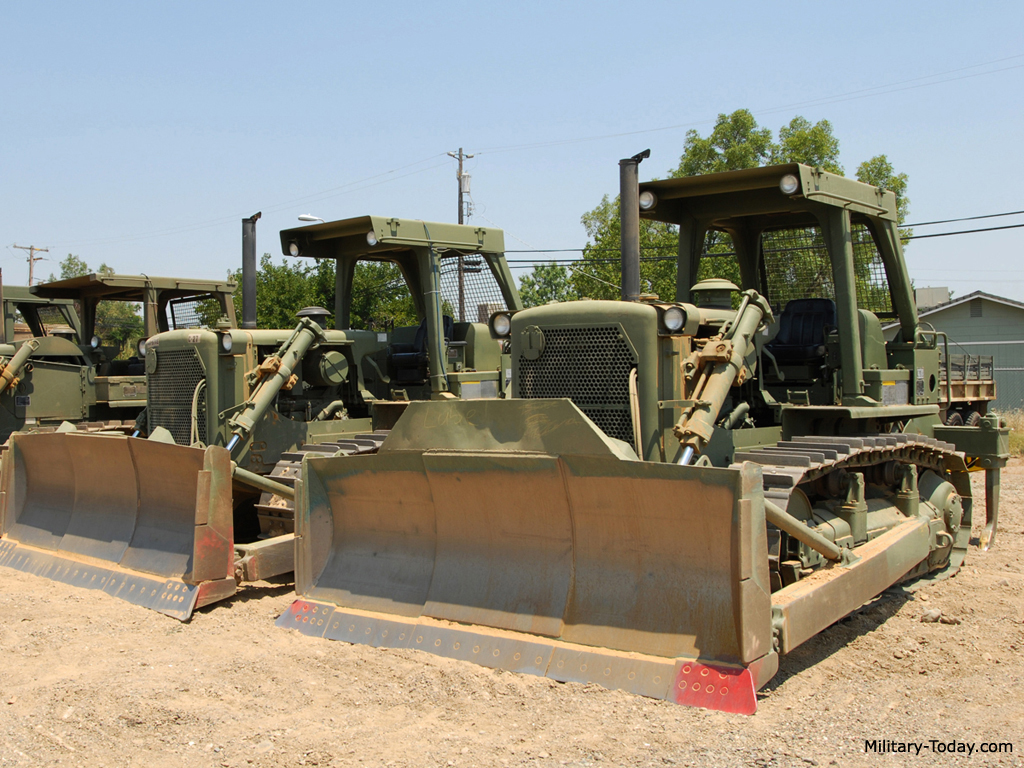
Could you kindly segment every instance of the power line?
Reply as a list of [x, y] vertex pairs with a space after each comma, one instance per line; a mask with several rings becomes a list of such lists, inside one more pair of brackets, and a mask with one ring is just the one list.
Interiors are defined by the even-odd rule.
[[[402, 170], [407, 169], [444, 155], [444, 153], [438, 153], [422, 160], [312, 194], [264, 207], [265, 212], [272, 213], [287, 209], [301, 202], [310, 203], [340, 195], [363, 190], [399, 179], [425, 172], [447, 165], [448, 161], [436, 164], [408, 173], [388, 178], [383, 178]], [[77, 247], [118, 243], [192, 232], [223, 225], [247, 214], [231, 215], [166, 229], [87, 241], [68, 241], [55, 244], [64, 247]]]
[[1024, 214], [1024, 210], [1016, 211], [967, 217], [931, 221], [904, 225], [906, 227], [919, 227], [947, 223], [951, 223], [1001, 217], [1014, 216]]
[[[929, 80], [1017, 59], [1024, 58], [1024, 53], [1008, 57], [901, 81], [790, 104], [768, 108], [750, 110], [754, 114], [761, 115], [772, 114], [799, 108], [824, 105], [894, 93], [992, 74], [1015, 69], [1024, 68], [1023, 64], [922, 83], [921, 80]], [[631, 136], [695, 127], [715, 122], [712, 120], [704, 119], [691, 122], [667, 126], [608, 134], [516, 145], [511, 145], [481, 149], [477, 154], [492, 153], [527, 150]]]
[[[843, 101], [893, 93], [1022, 68], [1023, 64], [937, 80], [933, 79], [1022, 58], [1024, 54], [1011, 56], [910, 79], [777, 107], [751, 110], [757, 114], [769, 114], [809, 106], [818, 106]], [[714, 122], [706, 119], [692, 122], [654, 128], [577, 138], [491, 148], [479, 151], [475, 154], [492, 153], [549, 147], [687, 128]], [[110, 244], [192, 232], [221, 225], [236, 219], [244, 214], [233, 215], [168, 229], [87, 241], [66, 241], [55, 245], [75, 247]], [[308, 203], [367, 188], [354, 186], [396, 173], [449, 153], [439, 153], [415, 162], [336, 187], [264, 207], [266, 212], [276, 212], [303, 202]], [[377, 183], [382, 183], [437, 168], [439, 164]], [[917, 226], [947, 222], [925, 222]]]
[[[1024, 224], [1009, 225], [921, 235], [911, 235], [900, 240], [926, 239], [957, 235], [1024, 228]], [[506, 250], [505, 253], [563, 253], [604, 252], [619, 252], [619, 248], [596, 248], [586, 246], [582, 248], [548, 249], [528, 249]], [[580, 263], [580, 259], [556, 259], [540, 261], [526, 259], [508, 259], [508, 264], [527, 263], [558, 264], [562, 261], [566, 264]], [[669, 245], [661, 246], [645, 246], [640, 250], [676, 250], [676, 245]], [[641, 257], [641, 261], [674, 261], [676, 257]], [[703, 254], [707, 257], [718, 257], [734, 255], [732, 252]], [[588, 259], [587, 262], [618, 261], [618, 259]], [[1010, 214], [994, 214], [987, 216], [965, 218], [961, 220], [969, 220], [973, 218], [985, 218]]]
[[965, 230], [949, 232], [921, 235], [914, 235], [904, 239], [923, 239], [975, 233], [1013, 229], [1024, 228], [1024, 224], [1009, 225], [994, 227]]

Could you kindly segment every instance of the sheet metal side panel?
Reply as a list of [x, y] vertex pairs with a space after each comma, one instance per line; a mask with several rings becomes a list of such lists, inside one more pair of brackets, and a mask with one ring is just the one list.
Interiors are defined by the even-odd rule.
[[771, 623], [772, 611], [762, 471], [760, 465], [746, 461], [740, 468], [741, 495], [737, 502], [738, 529], [735, 542], [738, 571], [734, 580], [736, 620], [740, 650], [740, 661], [748, 664], [773, 652]]

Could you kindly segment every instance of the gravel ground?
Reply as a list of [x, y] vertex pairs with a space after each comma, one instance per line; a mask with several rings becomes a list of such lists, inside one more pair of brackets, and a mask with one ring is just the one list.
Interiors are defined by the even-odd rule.
[[[1024, 463], [1016, 459], [1004, 473], [1001, 525], [995, 549], [986, 553], [973, 548], [959, 576], [937, 584], [894, 588], [784, 658], [779, 675], [759, 694], [759, 712], [750, 718], [685, 708], [620, 692], [495, 671], [411, 651], [376, 649], [308, 638], [272, 625], [293, 599], [291, 584], [252, 586], [231, 602], [200, 610], [188, 625], [106, 596], [0, 568], [0, 766], [293, 766], [820, 766], [1024, 765], [1024, 576]], [[866, 752], [867, 740], [924, 743], [920, 754]], [[975, 749], [971, 756], [936, 751], [950, 742]], [[1010, 743], [1013, 753], [980, 754], [989, 743]], [[937, 608], [950, 623], [922, 623], [923, 613]], [[975, 495], [983, 495], [983, 476], [975, 475]]]

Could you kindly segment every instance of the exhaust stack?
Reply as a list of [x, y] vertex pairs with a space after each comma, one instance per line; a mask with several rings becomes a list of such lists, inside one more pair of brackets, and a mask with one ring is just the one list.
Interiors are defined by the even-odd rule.
[[621, 244], [621, 297], [623, 301], [638, 302], [640, 293], [640, 268], [638, 164], [651, 155], [648, 149], [630, 158], [620, 160], [620, 214]]
[[251, 217], [242, 220], [242, 294], [243, 316], [241, 327], [245, 329], [255, 329], [257, 325], [256, 304], [256, 275], [257, 271], [256, 256], [256, 239], [255, 226], [262, 213], [258, 212]]

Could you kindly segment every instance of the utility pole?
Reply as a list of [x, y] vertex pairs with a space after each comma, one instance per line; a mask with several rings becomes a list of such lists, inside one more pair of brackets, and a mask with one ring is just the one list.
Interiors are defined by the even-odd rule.
[[34, 275], [34, 263], [40, 260], [44, 260], [44, 257], [39, 257], [35, 256], [35, 252], [49, 252], [47, 248], [38, 248], [34, 246], [19, 246], [15, 244], [13, 247], [19, 249], [29, 251], [28, 261], [29, 265], [29, 278], [28, 285], [31, 287], [33, 283]]
[[[457, 180], [458, 184], [458, 223], [463, 225], [465, 208], [464, 199], [464, 192], [469, 192], [469, 176], [463, 174], [463, 160], [473, 158], [474, 154], [465, 154], [460, 146], [457, 153], [448, 151], [448, 155], [458, 160]], [[458, 267], [459, 302], [459, 322], [465, 322], [465, 282], [464, 257], [460, 253], [457, 257]]]
[[469, 191], [469, 176], [463, 173], [463, 163], [465, 159], [473, 158], [474, 154], [467, 154], [463, 152], [463, 148], [460, 147], [458, 152], [447, 152], [449, 156], [458, 160], [457, 180], [458, 182], [458, 223], [463, 225], [465, 212], [464, 193]]

